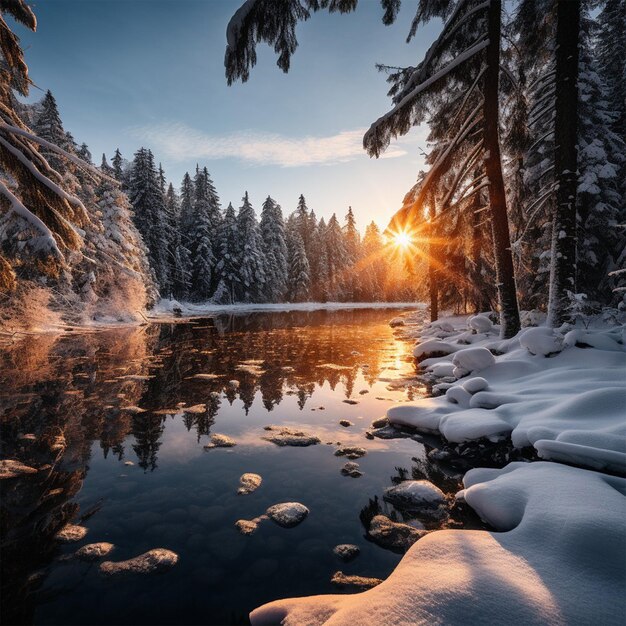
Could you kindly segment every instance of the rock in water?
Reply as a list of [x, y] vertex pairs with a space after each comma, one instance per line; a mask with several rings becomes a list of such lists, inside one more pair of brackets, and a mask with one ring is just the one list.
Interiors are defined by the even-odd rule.
[[270, 425], [263, 428], [270, 433], [262, 438], [275, 444], [281, 446], [293, 446], [300, 447], [319, 444], [321, 439], [304, 431], [286, 427]]
[[351, 421], [344, 419], [343, 419], [339, 421], [339, 424], [344, 427], [348, 427], [353, 426], [353, 423]]
[[344, 399], [343, 402], [350, 405], [355, 405], [359, 403], [358, 401], [350, 399]]
[[333, 553], [338, 557], [344, 561], [350, 561], [357, 557], [360, 552], [360, 548], [353, 544], [339, 544], [333, 549]]
[[294, 502], [287, 502], [274, 505], [268, 508], [266, 512], [267, 516], [280, 526], [287, 528], [293, 527], [301, 523], [309, 514], [309, 509], [300, 503]]
[[56, 540], [68, 543], [81, 540], [88, 532], [87, 528], [79, 525], [68, 524], [64, 527], [54, 536]]
[[259, 523], [264, 516], [261, 518], [256, 518], [252, 520], [243, 520], [243, 519], [235, 521], [235, 526], [239, 531], [241, 533], [245, 535], [251, 535], [257, 530]]
[[12, 478], [28, 474], [36, 474], [38, 470], [24, 464], [19, 461], [10, 459], [0, 460], [0, 480], [5, 479]]
[[425, 480], [408, 480], [386, 489], [383, 495], [383, 499], [400, 508], [415, 510], [426, 508], [436, 508], [446, 503], [445, 495], [440, 489], [430, 482]]
[[146, 574], [160, 572], [167, 570], [174, 566], [178, 561], [179, 557], [175, 552], [166, 549], [158, 548], [149, 551], [139, 556], [123, 561], [118, 562], [106, 561], [101, 564], [99, 569], [103, 573], [109, 575], [121, 573], [133, 573]]
[[77, 558], [90, 561], [98, 559], [108, 555], [114, 548], [113, 544], [106, 542], [101, 542], [97, 543], [89, 544], [83, 546], [76, 551], [74, 555]]
[[362, 473], [359, 468], [359, 464], [354, 462], [347, 462], [341, 470], [341, 473], [344, 475], [350, 476], [354, 478], [362, 476]]
[[395, 551], [400, 551], [404, 552], [426, 533], [427, 531], [415, 528], [407, 524], [395, 522], [383, 515], [377, 515], [372, 518], [368, 532], [368, 536], [377, 544], [382, 547]]
[[345, 446], [341, 447], [334, 452], [335, 456], [345, 456], [350, 459], [356, 459], [361, 457], [365, 455], [367, 451], [363, 447]]
[[338, 571], [331, 577], [331, 583], [341, 587], [356, 588], [362, 590], [366, 590], [376, 586], [383, 582], [381, 579], [347, 575], [340, 571]]
[[203, 447], [206, 449], [210, 449], [222, 447], [233, 447], [237, 444], [233, 439], [225, 435], [221, 434], [212, 434], [211, 437], [211, 442]]
[[244, 473], [240, 478], [240, 486], [237, 492], [240, 495], [247, 495], [253, 492], [260, 487], [262, 482], [262, 478], [260, 475], [252, 473]]

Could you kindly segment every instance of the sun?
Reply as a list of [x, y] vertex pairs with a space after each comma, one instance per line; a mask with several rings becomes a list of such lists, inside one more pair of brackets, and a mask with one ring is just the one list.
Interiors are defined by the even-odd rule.
[[407, 233], [403, 232], [399, 232], [393, 235], [393, 244], [397, 247], [403, 249], [408, 249], [412, 243], [412, 239]]

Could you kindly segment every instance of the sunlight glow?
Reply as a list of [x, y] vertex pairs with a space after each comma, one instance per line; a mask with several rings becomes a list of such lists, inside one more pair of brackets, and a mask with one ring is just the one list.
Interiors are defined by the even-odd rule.
[[411, 245], [412, 241], [411, 237], [405, 232], [399, 232], [394, 235], [393, 240], [394, 245], [400, 248], [407, 249]]

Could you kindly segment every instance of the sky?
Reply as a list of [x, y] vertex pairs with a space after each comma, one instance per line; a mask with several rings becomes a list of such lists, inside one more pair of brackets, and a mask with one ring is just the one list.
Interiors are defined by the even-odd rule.
[[424, 166], [422, 150], [426, 147], [427, 128], [423, 125], [392, 144], [381, 159], [372, 159], [362, 150], [362, 136], [369, 125], [391, 107], [384, 75], [375, 70], [376, 62], [401, 66], [417, 64], [436, 35], [437, 23], [423, 27], [410, 45], [405, 42], [415, 3], [405, 2], [396, 24], [388, 28], [381, 23], [382, 11], [379, 0], [361, 0], [355, 13], [343, 15], [320, 11], [296, 28], [299, 44], [287, 75], [276, 66], [276, 54], [264, 43], [258, 49], [258, 62], [248, 82], [227, 87], [223, 64], [228, 20], [244, 0], [38, 0], [32, 4], [39, 22], [36, 34], [16, 25], [35, 86], [29, 100], [39, 99], [48, 88], [54, 93], [65, 126], [79, 143], [86, 142], [98, 164], [103, 152], [110, 158], [117, 147], [129, 160], [140, 146], [151, 148], [176, 188], [186, 171], [194, 172], [196, 163], [209, 169], [224, 207], [231, 201], [236, 208], [247, 190], [257, 211], [267, 194], [279, 202], [286, 214], [295, 209], [300, 193], [319, 217], [329, 218], [335, 211], [341, 219], [352, 205], [360, 229], [373, 220], [384, 228]]

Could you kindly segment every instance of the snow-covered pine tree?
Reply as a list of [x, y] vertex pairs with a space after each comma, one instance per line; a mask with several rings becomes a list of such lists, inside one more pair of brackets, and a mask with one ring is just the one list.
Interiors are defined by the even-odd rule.
[[239, 279], [237, 295], [240, 302], [257, 302], [263, 299], [266, 278], [264, 272], [264, 260], [260, 233], [254, 210], [249, 200], [248, 192], [245, 192], [237, 217], [237, 230], [239, 239], [238, 256], [239, 264], [238, 273]]
[[[50, 90], [47, 91], [39, 107], [39, 113], [34, 120], [33, 129], [39, 137], [65, 150], [72, 149], [72, 147], [62, 123], [57, 105], [56, 100]], [[53, 151], [48, 150], [44, 147], [40, 151], [52, 168], [62, 173], [65, 166], [62, 157]]]
[[171, 285], [169, 272], [170, 266], [167, 255], [168, 243], [167, 223], [164, 198], [161, 192], [158, 173], [156, 169], [152, 152], [144, 148], [140, 148], [135, 154], [130, 177], [129, 196], [133, 209], [133, 220], [147, 247], [150, 264], [154, 271], [161, 296], [169, 295], [171, 291]]
[[218, 261], [216, 269], [218, 285], [213, 297], [214, 301], [220, 304], [233, 304], [236, 300], [240, 282], [239, 271], [240, 264], [239, 257], [239, 238], [236, 214], [234, 207], [229, 203], [218, 231]]
[[102, 156], [100, 167], [104, 174], [111, 178], [115, 178], [115, 172], [112, 166], [109, 164], [105, 153], [103, 153]]
[[186, 300], [189, 294], [190, 284], [190, 277], [188, 269], [190, 264], [189, 256], [189, 252], [182, 243], [181, 220], [181, 209], [178, 197], [171, 182], [165, 194], [165, 213], [168, 225], [171, 235], [169, 245], [168, 256], [170, 260], [171, 270], [172, 292], [175, 298]]
[[386, 296], [385, 290], [386, 272], [386, 258], [383, 252], [384, 248], [384, 243], [379, 228], [373, 220], [366, 228], [362, 244], [362, 254], [363, 258], [358, 272], [360, 293], [363, 301], [377, 301], [384, 300]]
[[306, 300], [309, 296], [311, 279], [309, 274], [310, 270], [309, 264], [306, 255], [302, 238], [297, 230], [292, 230], [288, 239], [289, 264], [288, 281], [288, 288], [289, 300], [292, 302], [301, 302]]
[[122, 155], [119, 149], [116, 149], [111, 162], [114, 172], [114, 178], [121, 183], [122, 189], [124, 191], [128, 191], [129, 183], [130, 183], [131, 169], [130, 165], [126, 159]]
[[86, 143], [82, 142], [77, 151], [77, 155], [85, 162], [92, 165], [92, 155]]
[[356, 268], [361, 256], [361, 243], [360, 234], [356, 226], [356, 222], [351, 205], [345, 217], [345, 224], [343, 228], [347, 262], [345, 273], [345, 292], [344, 296], [349, 302], [358, 299], [358, 294], [357, 273]]
[[270, 302], [283, 302], [286, 295], [288, 271], [287, 264], [287, 250], [285, 230], [285, 226], [280, 206], [268, 195], [263, 205], [261, 214], [260, 225], [261, 242], [265, 264], [265, 284], [264, 299]]
[[194, 180], [194, 197], [191, 217], [185, 216], [186, 226], [189, 230], [188, 246], [191, 263], [191, 297], [197, 301], [205, 301], [210, 299], [217, 286], [218, 281], [215, 271], [218, 259], [216, 254], [217, 242], [217, 234], [221, 220], [219, 200], [217, 193], [206, 167], [196, 169], [196, 174]]
[[328, 293], [330, 301], [342, 301], [346, 299], [346, 274], [349, 264], [349, 260], [344, 233], [334, 212], [329, 221], [325, 231], [325, 246], [327, 254], [328, 264]]
[[310, 289], [310, 294], [313, 300], [317, 301], [326, 302], [329, 296], [329, 277], [328, 254], [326, 246], [326, 234], [327, 226], [324, 218], [321, 218], [317, 224], [313, 236], [312, 243], [311, 256], [309, 260], [310, 270], [309, 272], [311, 280]]

